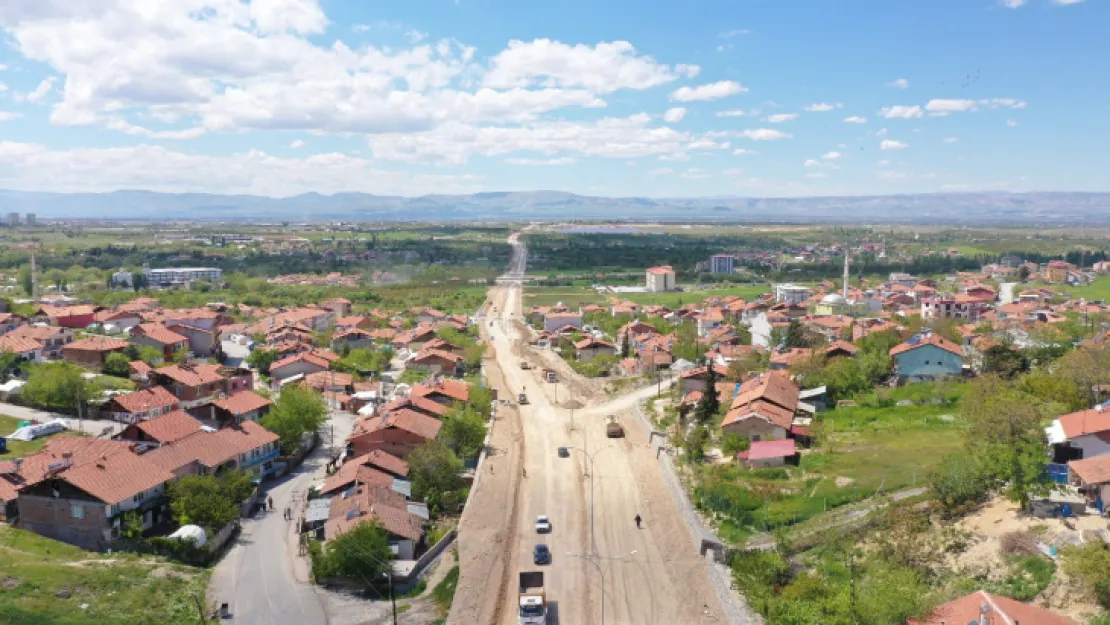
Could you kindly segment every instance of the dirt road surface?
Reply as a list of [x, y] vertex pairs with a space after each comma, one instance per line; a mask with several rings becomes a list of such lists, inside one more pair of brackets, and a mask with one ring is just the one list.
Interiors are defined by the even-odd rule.
[[[495, 609], [452, 611], [451, 623], [494, 623], [508, 625], [517, 623], [517, 572], [543, 568], [550, 613], [548, 622], [569, 625], [601, 623], [604, 597], [604, 622], [643, 625], [722, 623], [726, 621], [709, 584], [704, 562], [697, 556], [697, 547], [668, 491], [648, 443], [648, 434], [631, 414], [632, 406], [656, 392], [654, 385], [614, 399], [600, 394], [578, 395], [573, 391], [584, 384], [560, 384], [558, 405], [554, 405], [554, 386], [541, 381], [537, 370], [520, 370], [521, 356], [532, 356], [516, 322], [521, 316], [521, 286], [506, 281], [491, 290], [491, 316], [483, 321], [484, 331], [491, 332], [498, 378], [490, 382], [507, 398], [524, 391], [530, 403], [518, 407], [522, 465], [517, 481], [515, 510], [488, 510], [481, 515], [493, 523], [516, 519], [507, 542], [491, 541], [483, 546], [489, 554], [499, 554], [507, 547], [507, 566], [491, 566], [473, 552], [464, 553], [470, 519], [465, 519], [460, 535], [460, 559], [464, 579], [474, 559], [480, 570], [491, 569], [479, 591], [484, 601], [499, 604]], [[495, 478], [483, 474], [474, 497], [487, 496], [480, 491], [500, 488], [511, 498], [514, 480], [497, 474], [513, 464], [504, 460], [493, 468]], [[616, 414], [626, 430], [626, 439], [606, 439], [603, 425], [607, 414]], [[551, 547], [553, 563], [539, 568], [532, 563], [532, 547], [541, 542]], [[533, 521], [538, 514], [549, 515], [554, 530], [548, 535], [536, 535]], [[560, 407], [573, 399], [586, 405], [573, 412]], [[570, 458], [559, 458], [556, 450], [562, 446], [571, 447]], [[633, 519], [638, 513], [645, 521], [638, 530]], [[466, 621], [464, 617], [479, 614], [484, 618]], [[523, 262], [513, 264], [518, 276]], [[497, 532], [486, 528], [486, 537]]]

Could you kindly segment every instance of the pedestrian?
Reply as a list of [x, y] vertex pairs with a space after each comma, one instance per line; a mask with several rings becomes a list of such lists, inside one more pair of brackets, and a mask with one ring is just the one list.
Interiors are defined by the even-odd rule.
[[639, 529], [641, 528], [641, 524], [642, 520], [641, 515], [637, 514], [634, 519], [637, 527]]
[[288, 507], [284, 509], [284, 519], [289, 521], [290, 517], [290, 510]]
[[527, 472], [526, 468], [522, 467], [522, 474], [524, 478], [527, 478]]
[[272, 497], [268, 497], [268, 502], [269, 510], [272, 511], [274, 507]]

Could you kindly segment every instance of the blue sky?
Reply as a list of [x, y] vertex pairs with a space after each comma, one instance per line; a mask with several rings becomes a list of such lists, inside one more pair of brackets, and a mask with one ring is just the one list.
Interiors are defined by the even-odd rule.
[[415, 194], [547, 189], [602, 195], [695, 196], [795, 196], [989, 190], [1110, 191], [1110, 92], [1104, 61], [1110, 57], [1110, 6], [1105, 0], [755, 1], [519, 2], [466, 0], [83, 0], [9, 0], [0, 4], [0, 188], [94, 192], [125, 188], [286, 196], [310, 191]]

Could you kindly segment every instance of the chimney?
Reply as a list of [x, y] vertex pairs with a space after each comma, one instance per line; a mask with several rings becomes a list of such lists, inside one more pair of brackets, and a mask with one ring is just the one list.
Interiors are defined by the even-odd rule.
[[12, 462], [14, 466], [14, 472], [19, 473], [23, 460], [23, 458], [13, 458]]

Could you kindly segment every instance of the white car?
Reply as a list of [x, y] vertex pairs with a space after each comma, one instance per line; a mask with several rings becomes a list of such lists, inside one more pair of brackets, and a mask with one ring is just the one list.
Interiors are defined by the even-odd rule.
[[539, 515], [536, 519], [535, 527], [537, 533], [551, 533], [552, 527], [549, 518], [545, 515]]

